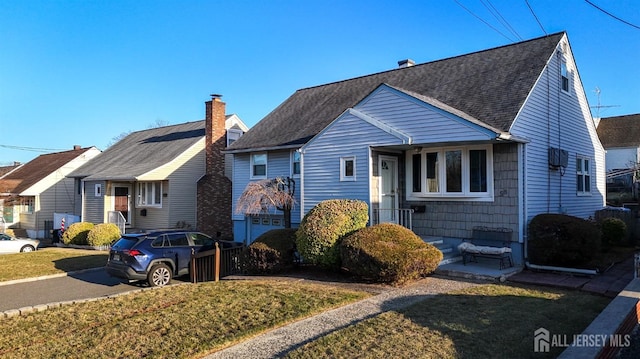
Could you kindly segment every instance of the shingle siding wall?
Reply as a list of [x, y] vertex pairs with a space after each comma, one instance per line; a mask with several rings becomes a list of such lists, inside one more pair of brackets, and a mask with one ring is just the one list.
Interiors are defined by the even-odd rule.
[[[494, 184], [495, 198], [493, 202], [459, 202], [437, 201], [407, 201], [401, 202], [401, 208], [408, 208], [413, 205], [425, 206], [425, 213], [413, 213], [413, 229], [418, 235], [457, 238], [471, 238], [472, 230], [474, 226], [482, 226], [496, 228], [507, 228], [513, 231], [512, 240], [517, 240], [519, 235], [518, 198], [518, 153], [516, 144], [495, 144], [493, 148], [494, 170]], [[401, 166], [400, 181], [404, 189], [405, 183], [405, 167]]]

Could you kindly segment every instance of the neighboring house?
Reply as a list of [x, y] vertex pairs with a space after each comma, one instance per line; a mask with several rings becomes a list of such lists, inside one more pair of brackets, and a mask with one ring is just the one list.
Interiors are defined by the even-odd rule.
[[[320, 201], [335, 198], [359, 199], [369, 204], [371, 223], [390, 221], [406, 225], [425, 239], [440, 239], [453, 246], [472, 236], [474, 229], [508, 233], [516, 262], [521, 264], [525, 258], [526, 227], [531, 218], [540, 213], [564, 213], [585, 218], [604, 206], [604, 150], [600, 143], [566, 33], [562, 32], [532, 40], [418, 65], [409, 60], [401, 62], [398, 69], [298, 90], [231, 146], [226, 152], [234, 154], [233, 198], [235, 203], [249, 181], [288, 175], [295, 178], [297, 207], [292, 219], [295, 227], [305, 214]], [[271, 210], [260, 218], [233, 213], [235, 240], [251, 242], [263, 231], [283, 225], [279, 211]]]
[[4, 203], [3, 216], [8, 227], [24, 229], [30, 238], [48, 238], [53, 225], [54, 213], [73, 213], [80, 207], [76, 197], [77, 190], [72, 179], [65, 177], [71, 172], [98, 155], [100, 151], [94, 147], [83, 148], [75, 145], [73, 150], [42, 155], [4, 175], [0, 179], [0, 197]]
[[[216, 171], [229, 182], [231, 166], [225, 169], [224, 156], [219, 156], [212, 161], [206, 160], [206, 152], [217, 146], [226, 147], [226, 141], [234, 141], [248, 129], [237, 115], [225, 116], [223, 103], [217, 99], [206, 103], [206, 116], [205, 120], [133, 132], [106, 150], [102, 154], [69, 175], [81, 183], [82, 203], [80, 214], [83, 221], [95, 223], [115, 223], [126, 230], [178, 228], [197, 228], [214, 235], [219, 231], [231, 236], [230, 229], [210, 228], [201, 219], [200, 211], [209, 211], [206, 205], [221, 208], [216, 201], [207, 201], [210, 196], [230, 199], [230, 184], [228, 189], [209, 187], [213, 194], [202, 190], [205, 175]], [[222, 112], [212, 113], [211, 108], [213, 102], [222, 103]], [[230, 205], [226, 212], [215, 212], [230, 219]]]
[[618, 191], [632, 191], [633, 185], [637, 180], [635, 175], [639, 168], [640, 164], [640, 114], [634, 114], [621, 116], [602, 118], [598, 124], [597, 131], [600, 140], [606, 151], [606, 161], [607, 183], [611, 190]]

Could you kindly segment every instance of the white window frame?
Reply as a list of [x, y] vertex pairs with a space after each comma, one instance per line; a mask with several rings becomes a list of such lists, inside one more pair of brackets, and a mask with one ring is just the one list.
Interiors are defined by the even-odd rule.
[[[577, 155], [576, 158], [576, 192], [578, 196], [588, 196], [592, 195], [591, 188], [593, 187], [592, 178], [592, 160], [589, 156]], [[580, 185], [582, 185], [582, 189], [580, 189]], [[587, 188], [587, 183], [588, 185], [588, 191]]]
[[[291, 162], [290, 160], [291, 171], [290, 169], [291, 177], [295, 178], [300, 177], [301, 167], [301, 154], [298, 150], [295, 150], [291, 151]], [[295, 173], [295, 164], [298, 163], [298, 173]], [[297, 157], [297, 162], [296, 159], [296, 155]]]
[[226, 143], [227, 147], [240, 138], [244, 133], [242, 130], [231, 128], [233, 129], [228, 129], [226, 135]]
[[33, 214], [35, 210], [35, 197], [33, 196], [28, 196], [26, 197], [22, 197], [21, 202], [21, 213], [24, 214]]
[[[440, 200], [463, 201], [494, 201], [493, 152], [493, 145], [459, 146], [431, 148], [424, 148], [417, 152], [415, 150], [406, 152], [406, 173], [405, 177], [406, 189], [406, 196], [408, 200]], [[486, 192], [471, 192], [470, 169], [471, 162], [470, 153], [473, 150], [486, 150]], [[447, 192], [446, 183], [447, 176], [446, 169], [446, 153], [450, 151], [461, 151], [462, 156], [461, 160], [462, 192]], [[427, 153], [437, 153], [438, 158], [437, 165], [435, 170], [438, 183], [438, 190], [430, 193], [427, 181], [426, 159]], [[420, 192], [414, 192], [413, 179], [413, 155], [421, 154], [420, 161]]]
[[[252, 153], [250, 157], [251, 158], [250, 165], [251, 165], [250, 170], [251, 179], [265, 179], [267, 178], [268, 170], [268, 154], [265, 152], [261, 152], [259, 153]], [[256, 166], [254, 162], [256, 156], [264, 156], [264, 174], [262, 175], [256, 175], [255, 172], [255, 166]], [[262, 164], [257, 164], [260, 165]]]
[[102, 195], [102, 184], [95, 184], [94, 187], [94, 196], [97, 197], [101, 197]]
[[[567, 62], [564, 58], [561, 60], [560, 79], [560, 86], [561, 90], [565, 93], [570, 93], [571, 85], [572, 73], [569, 69], [568, 64], [567, 66]], [[565, 78], [567, 86], [565, 90], [565, 88], [564, 83], [565, 85]]]
[[[143, 181], [137, 183], [136, 188], [137, 192], [136, 207], [143, 208], [149, 207], [158, 208], [162, 207], [163, 190], [163, 185], [162, 181]], [[147, 201], [150, 199], [152, 201]]]
[[[340, 158], [340, 181], [356, 181], [356, 156], [345, 156]], [[352, 162], [353, 164], [352, 175], [347, 175], [346, 166], [348, 162]]]

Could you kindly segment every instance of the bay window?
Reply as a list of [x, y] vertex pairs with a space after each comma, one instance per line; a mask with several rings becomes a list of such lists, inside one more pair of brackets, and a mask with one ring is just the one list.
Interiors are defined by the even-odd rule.
[[468, 146], [444, 148], [430, 148], [407, 152], [407, 199], [418, 200], [428, 198], [443, 198], [478, 200], [491, 200], [493, 195], [493, 187], [492, 148], [490, 144], [481, 146]]

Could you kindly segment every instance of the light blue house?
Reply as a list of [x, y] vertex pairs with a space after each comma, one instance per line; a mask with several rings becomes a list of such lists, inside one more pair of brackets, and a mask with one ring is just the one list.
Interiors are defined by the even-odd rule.
[[[604, 206], [605, 181], [604, 150], [600, 143], [566, 33], [563, 32], [523, 42], [418, 65], [404, 60], [398, 69], [299, 90], [226, 150], [234, 155], [233, 199], [234, 204], [250, 181], [287, 175], [295, 179], [297, 204], [292, 220], [295, 227], [306, 212], [322, 200], [337, 198], [359, 199], [369, 204], [371, 223], [392, 222], [403, 224], [427, 240], [439, 239], [453, 247], [478, 231], [501, 234], [497, 239], [510, 241], [515, 263], [524, 263], [528, 221], [539, 213], [564, 213], [585, 218]], [[266, 230], [283, 226], [281, 213], [269, 209], [264, 215], [253, 217], [238, 213], [233, 214], [235, 240], [250, 242]]]

